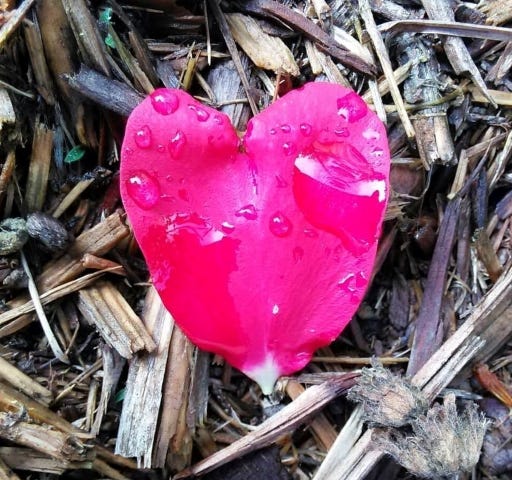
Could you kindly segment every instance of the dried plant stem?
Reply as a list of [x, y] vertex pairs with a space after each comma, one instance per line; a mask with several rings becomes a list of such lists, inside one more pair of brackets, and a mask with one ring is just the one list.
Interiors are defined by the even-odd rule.
[[21, 252], [21, 262], [28, 279], [28, 288], [36, 313], [51, 349], [56, 358], [65, 363], [69, 363], [69, 360], [60, 346], [51, 328], [43, 308], [36, 285], [31, 273], [25, 256], [23, 252]]

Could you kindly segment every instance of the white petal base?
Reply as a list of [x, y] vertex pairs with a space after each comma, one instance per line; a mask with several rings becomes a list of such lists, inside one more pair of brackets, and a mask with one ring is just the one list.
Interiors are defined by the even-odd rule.
[[273, 392], [274, 386], [280, 374], [278, 366], [271, 355], [267, 355], [265, 361], [261, 364], [248, 370], [243, 369], [246, 375], [258, 383], [264, 395], [269, 395]]

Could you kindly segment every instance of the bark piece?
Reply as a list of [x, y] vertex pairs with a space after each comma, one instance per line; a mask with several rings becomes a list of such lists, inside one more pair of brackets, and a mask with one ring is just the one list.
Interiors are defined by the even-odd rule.
[[271, 36], [264, 32], [257, 21], [251, 17], [241, 14], [235, 13], [226, 15], [226, 19], [229, 25], [234, 39], [251, 59], [256, 66], [268, 70], [272, 70], [277, 74], [286, 74], [294, 76], [298, 76], [300, 72], [292, 53], [280, 38]]
[[46, 195], [47, 188], [53, 149], [53, 142], [54, 132], [42, 124], [38, 123], [35, 128], [35, 132], [32, 145], [32, 153], [29, 168], [25, 193], [25, 208], [30, 212], [42, 210]]
[[155, 289], [151, 286], [146, 295], [145, 308], [142, 316], [145, 326], [157, 342], [156, 349], [151, 353], [147, 353], [136, 357], [131, 361], [126, 386], [126, 394], [124, 399], [116, 445], [116, 454], [137, 458], [146, 469], [151, 466], [154, 445], [162, 399], [162, 388], [166, 368], [170, 342], [174, 326], [174, 322], [170, 314], [163, 305]]
[[96, 326], [106, 343], [112, 346], [123, 357], [128, 359], [132, 358], [133, 354], [141, 350], [152, 351], [157, 347], [141, 321], [114, 285], [109, 282], [103, 281], [96, 285], [80, 290], [78, 297], [78, 308], [89, 324]]

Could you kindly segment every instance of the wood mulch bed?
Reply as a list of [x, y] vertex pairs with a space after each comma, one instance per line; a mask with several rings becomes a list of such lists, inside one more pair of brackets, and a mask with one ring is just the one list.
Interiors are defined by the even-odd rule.
[[[364, 425], [361, 411], [345, 394], [373, 358], [398, 375], [408, 375], [430, 404], [454, 393], [459, 407], [474, 401], [493, 422], [486, 431], [480, 463], [459, 478], [507, 478], [512, 469], [511, 377], [512, 291], [512, 170], [509, 166], [512, 150], [512, 0], [485, 0], [475, 3], [440, 0], [309, 0], [189, 1], [167, 0], [86, 2], [82, 0], [0, 0], [0, 459], [0, 479], [37, 478], [184, 478], [193, 475], [211, 479], [408, 479], [408, 472], [383, 452], [382, 440], [390, 431]], [[218, 358], [197, 350], [173, 323], [154, 290], [120, 202], [118, 172], [125, 117], [145, 96], [159, 86], [182, 88], [230, 116], [237, 130], [244, 131], [249, 118], [292, 88], [317, 79], [354, 88], [387, 125], [392, 158], [392, 192], [372, 283], [354, 319], [338, 341], [318, 351], [311, 364], [296, 376], [280, 380], [272, 397], [263, 397], [257, 385]]]

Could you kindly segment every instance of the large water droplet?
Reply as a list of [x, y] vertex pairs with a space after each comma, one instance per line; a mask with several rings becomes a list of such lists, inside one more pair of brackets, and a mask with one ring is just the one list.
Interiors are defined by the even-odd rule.
[[300, 132], [305, 136], [310, 136], [312, 132], [312, 127], [310, 124], [306, 123], [302, 123], [301, 125], [300, 123]]
[[222, 230], [226, 233], [231, 233], [235, 230], [235, 226], [230, 223], [226, 221], [221, 224], [221, 226]]
[[366, 104], [362, 98], [358, 96], [355, 92], [351, 92], [343, 97], [337, 99], [337, 103], [338, 115], [348, 122], [355, 122], [364, 117], [368, 113], [368, 108]]
[[272, 308], [272, 313], [273, 315], [277, 315], [278, 314], [280, 309], [278, 305], [276, 304], [274, 304]]
[[158, 181], [148, 173], [144, 171], [139, 171], [132, 175], [126, 182], [126, 186], [128, 194], [139, 207], [146, 210], [151, 208], [156, 204], [160, 197], [160, 187]]
[[315, 230], [311, 228], [304, 228], [303, 232], [305, 236], [306, 236], [310, 238], [317, 238], [318, 236], [318, 232]]
[[287, 124], [284, 124], [280, 126], [281, 131], [284, 133], [290, 133], [291, 131], [291, 126]]
[[177, 130], [173, 138], [169, 142], [169, 151], [172, 157], [177, 158], [181, 153], [183, 149], [187, 142], [187, 139], [185, 135], [181, 130]]
[[179, 105], [179, 100], [176, 94], [170, 91], [162, 89], [158, 89], [153, 92], [150, 96], [152, 105], [155, 111], [163, 115], [168, 115], [174, 113], [178, 109]]
[[167, 229], [167, 233], [172, 236], [174, 236], [184, 232], [190, 233], [196, 236], [202, 246], [210, 245], [219, 241], [225, 237], [225, 234], [219, 230], [215, 228], [204, 219], [195, 213], [177, 213], [172, 215], [171, 214], [169, 225]]
[[243, 217], [248, 220], [255, 220], [257, 217], [257, 212], [255, 206], [251, 204], [249, 204], [244, 206], [234, 213], [238, 217]]
[[145, 125], [135, 132], [134, 137], [135, 142], [139, 148], [144, 148], [142, 149], [148, 148], [151, 144], [152, 140], [151, 131], [149, 127], [150, 126]]
[[290, 156], [297, 152], [296, 151], [294, 144], [290, 142], [285, 142], [282, 147], [285, 154], [285, 155]]
[[269, 229], [275, 236], [280, 237], [286, 237], [291, 233], [292, 229], [292, 223], [283, 213], [278, 211], [279, 212], [274, 213], [270, 219], [269, 224]]
[[207, 121], [210, 115], [204, 108], [198, 105], [189, 104], [188, 107], [190, 110], [195, 112], [198, 121], [203, 122]]
[[363, 138], [367, 139], [368, 140], [376, 140], [380, 139], [380, 133], [373, 129], [369, 128], [362, 133]]
[[343, 292], [350, 293], [354, 293], [356, 290], [356, 279], [355, 274], [351, 273], [349, 274], [348, 274], [342, 279], [338, 282], [338, 286]]
[[348, 129], [340, 126], [339, 125], [335, 127], [334, 132], [336, 136], [345, 138], [348, 137], [349, 137], [350, 133]]
[[304, 250], [302, 247], [298, 246], [296, 246], [293, 250], [293, 258], [296, 264], [297, 263], [304, 258]]

